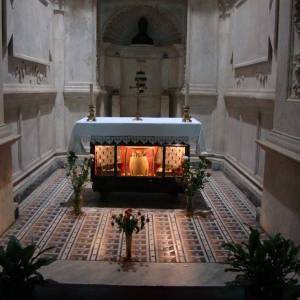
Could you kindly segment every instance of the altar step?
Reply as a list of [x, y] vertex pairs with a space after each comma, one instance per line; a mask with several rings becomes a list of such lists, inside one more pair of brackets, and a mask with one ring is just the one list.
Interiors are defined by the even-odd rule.
[[[51, 299], [60, 300], [87, 300], [100, 299], [111, 300], [115, 299], [146, 300], [168, 300], [166, 299], [179, 300], [185, 299], [196, 300], [245, 300], [245, 292], [243, 288], [227, 286], [226, 283], [232, 281], [236, 274], [229, 272], [225, 272], [226, 265], [217, 263], [204, 263], [200, 264], [194, 263], [189, 264], [183, 263], [142, 263], [134, 262], [130, 263], [94, 261], [57, 261], [46, 267], [42, 268], [42, 273], [45, 278], [50, 278], [56, 282], [38, 289], [37, 298], [45, 300]], [[288, 293], [283, 300], [297, 300], [300, 295], [300, 286], [294, 290]]]
[[110, 300], [120, 299], [124, 300], [128, 299], [133, 300], [166, 300], [170, 299], [175, 300], [189, 299], [191, 300], [195, 299], [210, 300], [245, 300], [243, 288], [227, 287], [177, 287], [171, 286], [167, 287], [155, 286], [148, 287], [140, 286], [127, 286], [105, 285], [93, 285], [95, 286], [83, 285], [59, 284], [55, 284], [49, 287], [44, 287], [38, 290], [38, 295], [37, 299], [46, 300], [61, 300], [97, 300], [101, 299]]

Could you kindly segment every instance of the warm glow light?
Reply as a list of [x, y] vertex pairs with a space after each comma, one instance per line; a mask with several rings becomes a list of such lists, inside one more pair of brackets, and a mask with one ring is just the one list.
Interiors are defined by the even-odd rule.
[[[115, 175], [115, 169], [118, 176], [137, 176], [158, 177], [163, 175], [163, 167], [165, 166], [165, 175], [168, 177], [181, 176], [183, 171], [182, 166], [185, 157], [186, 147], [182, 145], [174, 145], [170, 146], [166, 146], [165, 155], [165, 164], [163, 162], [163, 146], [116, 146], [117, 152], [115, 157], [115, 146], [95, 146], [95, 176], [111, 176]], [[114, 160], [116, 156], [117, 161]]]

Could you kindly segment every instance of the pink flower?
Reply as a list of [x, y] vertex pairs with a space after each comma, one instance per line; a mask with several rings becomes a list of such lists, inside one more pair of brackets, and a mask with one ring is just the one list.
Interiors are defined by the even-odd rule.
[[125, 216], [128, 215], [130, 216], [132, 214], [132, 210], [133, 209], [129, 208], [125, 210]]

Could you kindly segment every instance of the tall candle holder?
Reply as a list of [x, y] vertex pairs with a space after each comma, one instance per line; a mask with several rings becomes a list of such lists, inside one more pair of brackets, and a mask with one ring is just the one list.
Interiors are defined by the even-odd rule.
[[182, 121], [185, 122], [192, 122], [192, 119], [190, 113], [190, 107], [189, 105], [185, 105], [183, 108], [183, 117]]
[[94, 97], [93, 88], [93, 84], [90, 84], [90, 98], [89, 111], [89, 115], [87, 117], [87, 121], [91, 121], [95, 122], [96, 120], [96, 115], [94, 103]]
[[94, 105], [89, 105], [89, 115], [87, 117], [87, 121], [96, 121], [96, 118], [95, 109]]
[[136, 115], [134, 119], [133, 120], [137, 121], [141, 121], [142, 119], [140, 113], [140, 95], [144, 93], [144, 92], [147, 88], [146, 83], [147, 79], [144, 71], [138, 71], [136, 72], [135, 83], [136, 83], [135, 86], [130, 86], [130, 89], [136, 89], [137, 93], [137, 106]]

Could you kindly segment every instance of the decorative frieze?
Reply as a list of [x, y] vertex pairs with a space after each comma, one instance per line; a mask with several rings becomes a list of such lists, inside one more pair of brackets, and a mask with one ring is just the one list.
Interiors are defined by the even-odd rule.
[[294, 31], [292, 31], [291, 42], [292, 48], [290, 53], [291, 53], [292, 60], [291, 67], [291, 73], [290, 71], [291, 80], [290, 97], [293, 98], [300, 98], [300, 0], [294, 0], [293, 9], [293, 17]]
[[299, 97], [300, 95], [300, 51], [294, 56], [293, 71], [293, 81], [292, 92], [292, 96], [294, 96]]
[[261, 73], [257, 73], [256, 75], [256, 78], [259, 83], [261, 87], [265, 87], [267, 83], [268, 79], [268, 75], [266, 74], [264, 74], [260, 72]]
[[15, 65], [15, 69], [13, 73], [13, 74], [17, 79], [19, 83], [24, 83], [28, 81], [31, 84], [37, 84], [39, 85], [45, 82], [47, 78], [47, 73], [45, 67], [40, 67], [38, 64], [26, 63], [23, 60], [22, 62]]
[[295, 0], [294, 9], [294, 21], [295, 29], [298, 34], [300, 34], [300, 0]]

